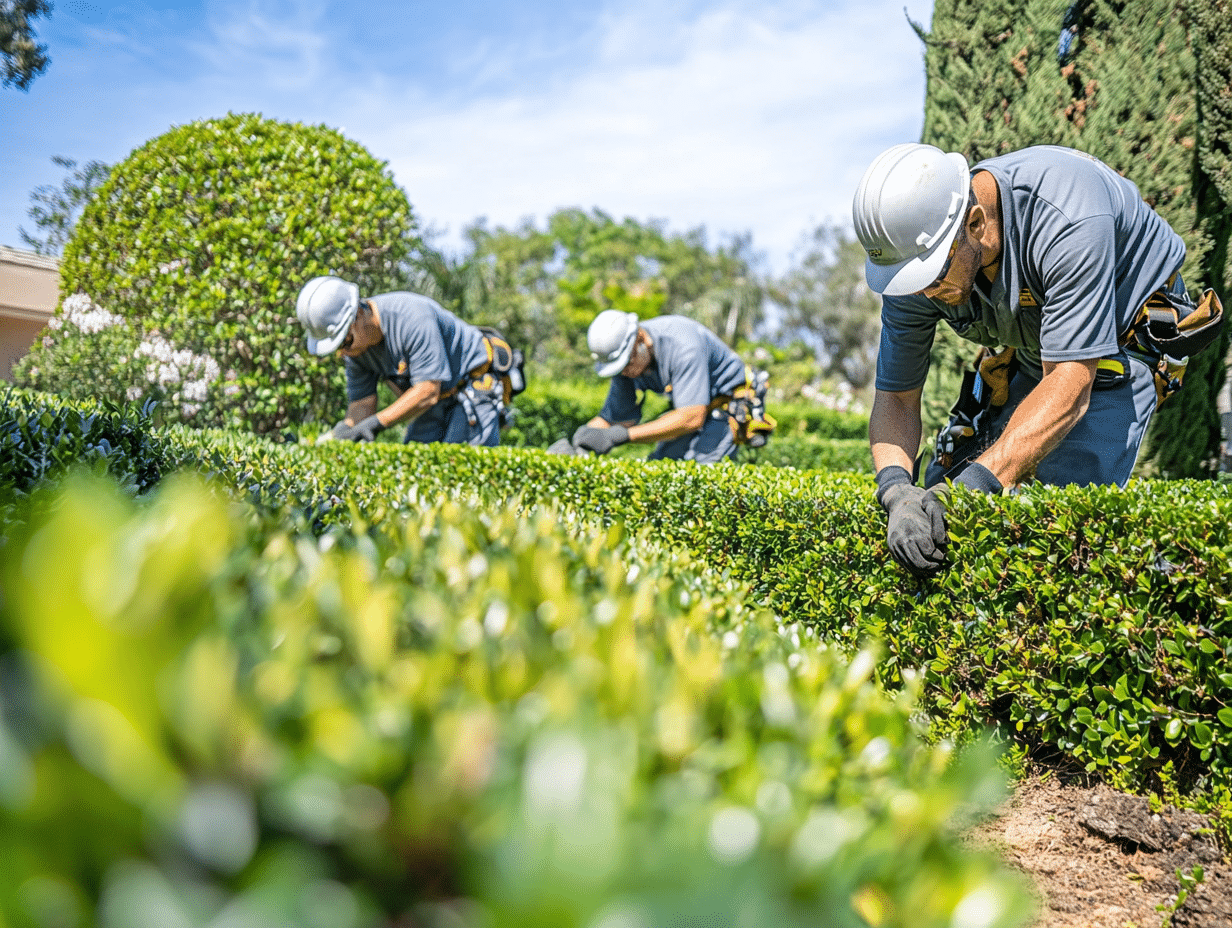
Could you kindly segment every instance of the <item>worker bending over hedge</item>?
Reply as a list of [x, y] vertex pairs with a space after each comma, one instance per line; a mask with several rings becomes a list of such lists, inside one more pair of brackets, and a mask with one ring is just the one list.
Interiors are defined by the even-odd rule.
[[[587, 339], [598, 376], [613, 378], [606, 401], [599, 414], [574, 432], [571, 450], [563, 440], [552, 447], [558, 451], [581, 450], [603, 454], [627, 442], [656, 443], [649, 459], [686, 459], [708, 464], [733, 456], [739, 443], [762, 446], [774, 427], [774, 419], [765, 414], [764, 397], [768, 375], [748, 368], [735, 352], [701, 324], [684, 316], [666, 315], [641, 321], [635, 313], [607, 310], [599, 313], [589, 327]], [[641, 423], [641, 407], [646, 389], [670, 397], [672, 409], [652, 421]]]
[[[428, 297], [406, 292], [390, 292], [361, 300], [357, 285], [333, 276], [314, 277], [302, 289], [297, 300], [297, 317], [306, 330], [308, 351], [321, 357], [338, 351], [345, 359], [348, 403], [346, 418], [332, 429], [333, 439], [371, 442], [383, 429], [408, 421], [404, 441], [459, 443], [484, 446], [497, 446], [511, 391], [510, 374], [518, 369], [520, 358], [494, 330], [484, 330], [463, 321]], [[377, 410], [377, 386], [383, 380], [397, 396], [385, 409]]]
[[[965, 156], [920, 144], [902, 144], [881, 153], [866, 170], [853, 201], [856, 234], [867, 252], [866, 275], [870, 288], [884, 295], [875, 398], [869, 429], [880, 502], [889, 513], [888, 547], [899, 562], [920, 577], [938, 571], [945, 559], [945, 490], [948, 481], [993, 494], [1032, 477], [1047, 484], [1126, 484], [1153, 413], [1180, 385], [1188, 358], [1217, 338], [1224, 320], [1218, 298], [1209, 290], [1194, 304], [1179, 273], [1186, 254], [1183, 240], [1141, 197], [1135, 184], [1086, 153], [1054, 146], [1031, 147], [969, 166]], [[984, 346], [925, 474], [924, 487], [916, 486], [921, 430], [921, 401], [936, 325], [943, 320], [965, 339]]]

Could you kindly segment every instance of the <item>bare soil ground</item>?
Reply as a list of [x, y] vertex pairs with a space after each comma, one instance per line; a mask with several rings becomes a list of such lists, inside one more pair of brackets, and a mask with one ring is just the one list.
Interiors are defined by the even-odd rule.
[[1024, 779], [992, 819], [987, 819], [968, 833], [971, 843], [994, 850], [1033, 881], [1039, 901], [1039, 914], [1033, 928], [1161, 928], [1178, 895], [1177, 869], [1188, 872], [1195, 864], [1203, 869], [1205, 878], [1171, 917], [1172, 928], [1232, 928], [1232, 864], [1223, 858], [1204, 816], [1168, 808], [1154, 815], [1146, 798], [1122, 794], [1102, 786], [1092, 788], [1061, 784], [1055, 777]]

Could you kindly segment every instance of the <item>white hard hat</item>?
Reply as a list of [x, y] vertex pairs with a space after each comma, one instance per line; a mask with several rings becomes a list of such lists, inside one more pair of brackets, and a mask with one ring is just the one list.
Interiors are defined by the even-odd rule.
[[588, 330], [587, 339], [592, 358], [596, 361], [595, 370], [600, 377], [613, 377], [627, 365], [632, 354], [639, 326], [639, 316], [635, 313], [610, 309], [600, 312], [592, 322]]
[[971, 184], [967, 159], [960, 153], [946, 153], [931, 145], [910, 143], [893, 146], [876, 157], [865, 173], [853, 198], [853, 220], [857, 237], [867, 252], [866, 277], [871, 290], [893, 296], [915, 293], [929, 286], [938, 277], [965, 216]]
[[311, 353], [320, 356], [327, 355], [335, 351], [344, 340], [355, 318], [359, 302], [359, 291], [356, 285], [335, 276], [319, 276], [313, 278], [304, 285], [297, 298], [297, 317], [307, 332], [307, 347]]

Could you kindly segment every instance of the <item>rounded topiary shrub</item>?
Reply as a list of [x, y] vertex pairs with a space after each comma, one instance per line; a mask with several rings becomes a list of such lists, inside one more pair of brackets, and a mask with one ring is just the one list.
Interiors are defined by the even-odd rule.
[[205, 426], [246, 427], [264, 433], [307, 419], [336, 417], [344, 403], [342, 364], [309, 356], [294, 310], [297, 291], [311, 276], [334, 273], [356, 282], [365, 294], [396, 286], [403, 263], [419, 244], [411, 206], [384, 164], [357, 143], [324, 126], [283, 123], [252, 114], [229, 116], [176, 127], [138, 149], [116, 168], [84, 212], [65, 251], [61, 267], [62, 303], [44, 336], [16, 371], [20, 383], [37, 389], [134, 401], [157, 398], [167, 419]]

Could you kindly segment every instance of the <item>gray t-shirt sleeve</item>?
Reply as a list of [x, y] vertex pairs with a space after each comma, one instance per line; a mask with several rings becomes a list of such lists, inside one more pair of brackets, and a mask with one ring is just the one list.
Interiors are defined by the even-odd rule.
[[1115, 251], [1116, 231], [1113, 216], [1102, 214], [1084, 218], [1057, 230], [1043, 247], [1039, 260], [1045, 296], [1041, 314], [1040, 352], [1043, 361], [1095, 360], [1117, 351], [1116, 255]]
[[681, 340], [672, 356], [666, 359], [666, 381], [671, 384], [671, 401], [674, 409], [709, 404], [712, 398], [708, 351], [705, 343]]
[[876, 389], [889, 392], [901, 392], [916, 389], [924, 385], [929, 371], [931, 350], [941, 313], [927, 297], [911, 295], [903, 297], [883, 297], [882, 326], [877, 363]]
[[637, 400], [636, 389], [631, 379], [622, 375], [617, 375], [612, 378], [607, 398], [599, 416], [610, 424], [641, 421], [641, 410]]
[[[408, 315], [405, 336], [407, 368], [411, 385], [427, 381], [438, 381], [447, 389], [453, 384], [447, 348], [434, 313], [423, 312]], [[403, 359], [395, 358], [395, 363]]]
[[376, 374], [357, 363], [353, 358], [345, 358], [346, 387], [348, 403], [352, 403], [376, 394], [378, 385]]

